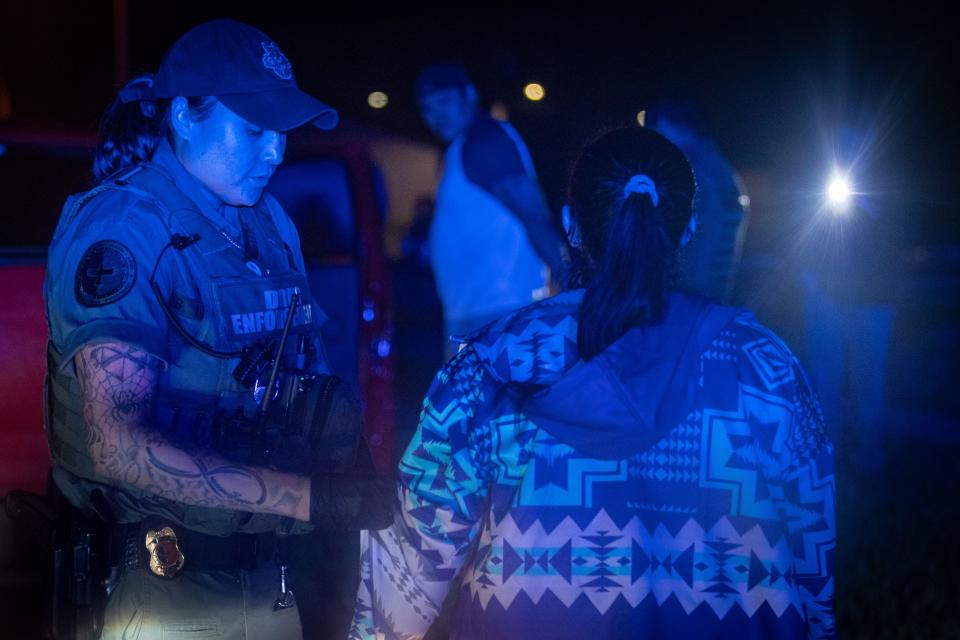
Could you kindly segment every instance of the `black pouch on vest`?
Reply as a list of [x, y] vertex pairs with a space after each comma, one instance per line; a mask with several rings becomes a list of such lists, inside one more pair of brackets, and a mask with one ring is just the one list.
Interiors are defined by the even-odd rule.
[[304, 389], [295, 396], [284, 417], [282, 433], [271, 458], [273, 465], [281, 470], [307, 474], [314, 472], [338, 473], [355, 470], [358, 450], [361, 444], [362, 422], [360, 403], [338, 376], [321, 375], [303, 381]]

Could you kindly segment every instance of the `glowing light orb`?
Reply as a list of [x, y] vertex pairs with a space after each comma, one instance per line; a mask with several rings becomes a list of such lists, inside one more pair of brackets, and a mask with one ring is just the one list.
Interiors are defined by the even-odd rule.
[[380, 91], [375, 91], [370, 93], [367, 99], [367, 102], [370, 107], [376, 109], [381, 109], [387, 106], [388, 102], [388, 96], [384, 93]]
[[537, 83], [528, 83], [524, 88], [524, 94], [526, 98], [532, 101], [541, 101], [545, 96], [545, 90], [543, 86]]
[[853, 195], [853, 190], [848, 178], [842, 174], [838, 172], [831, 177], [827, 185], [826, 194], [828, 205], [836, 212], [841, 212], [847, 210]]

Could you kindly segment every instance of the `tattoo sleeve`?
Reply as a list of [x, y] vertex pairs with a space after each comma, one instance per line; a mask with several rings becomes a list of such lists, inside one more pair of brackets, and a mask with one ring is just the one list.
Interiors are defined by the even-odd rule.
[[83, 395], [83, 411], [87, 430], [87, 446], [97, 473], [112, 481], [128, 483], [153, 494], [187, 504], [278, 514], [305, 520], [309, 520], [310, 482], [307, 477], [236, 463], [207, 452], [191, 451], [179, 444], [175, 445], [150, 428], [151, 403], [157, 380], [157, 361], [144, 350], [124, 343], [105, 343], [84, 347], [74, 358]]

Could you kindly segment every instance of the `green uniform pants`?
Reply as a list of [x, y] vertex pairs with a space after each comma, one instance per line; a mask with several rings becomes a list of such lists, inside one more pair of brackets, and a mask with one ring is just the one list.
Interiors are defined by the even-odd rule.
[[146, 569], [127, 570], [111, 594], [106, 607], [102, 638], [110, 640], [180, 640], [193, 639], [282, 640], [303, 638], [297, 606], [274, 612], [273, 606], [279, 593], [279, 567], [269, 564], [252, 571], [185, 571], [173, 579], [159, 578]]

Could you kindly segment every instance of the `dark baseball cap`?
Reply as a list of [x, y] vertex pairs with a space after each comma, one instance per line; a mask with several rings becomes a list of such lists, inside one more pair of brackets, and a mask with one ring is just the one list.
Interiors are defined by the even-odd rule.
[[297, 85], [290, 62], [271, 38], [256, 28], [230, 19], [217, 19], [196, 26], [180, 37], [165, 54], [153, 84], [152, 98], [167, 99], [175, 97], [213, 96], [235, 113], [257, 126], [267, 130], [286, 131], [308, 123], [325, 130], [333, 129], [339, 120], [337, 112], [328, 105], [302, 91]]

